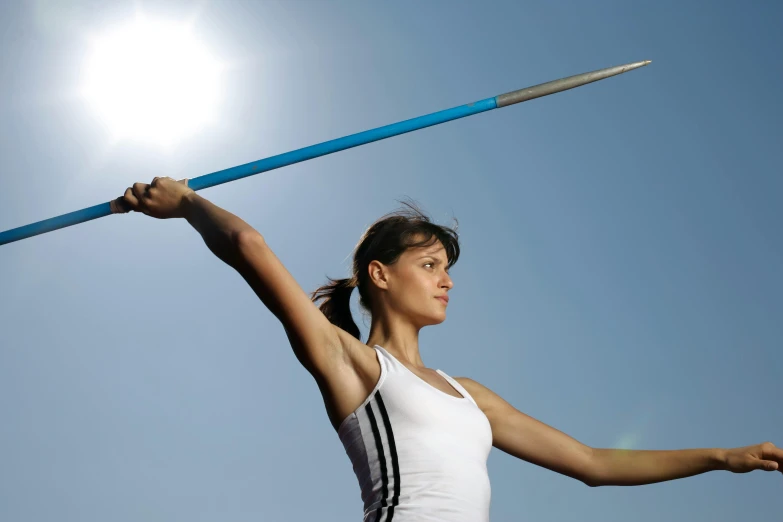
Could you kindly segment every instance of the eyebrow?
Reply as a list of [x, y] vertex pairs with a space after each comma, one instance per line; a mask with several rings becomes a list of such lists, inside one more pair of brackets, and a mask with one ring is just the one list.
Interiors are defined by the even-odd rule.
[[419, 260], [427, 258], [433, 259], [435, 262], [439, 263], [443, 263], [443, 261], [437, 257], [431, 254], [425, 254], [423, 255], [418, 257], [417, 260]]

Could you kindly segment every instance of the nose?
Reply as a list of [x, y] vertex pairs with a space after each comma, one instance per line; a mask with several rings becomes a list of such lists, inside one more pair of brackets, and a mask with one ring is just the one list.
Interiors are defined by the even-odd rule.
[[448, 273], [444, 272], [441, 282], [441, 288], [445, 288], [447, 290], [451, 290], [449, 289], [453, 288], [454, 284]]

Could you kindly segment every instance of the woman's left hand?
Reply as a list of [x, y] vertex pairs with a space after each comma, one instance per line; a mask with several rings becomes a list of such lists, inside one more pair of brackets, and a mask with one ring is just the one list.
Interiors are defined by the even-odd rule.
[[766, 442], [761, 444], [739, 448], [731, 449], [726, 450], [724, 463], [726, 470], [736, 473], [746, 473], [758, 469], [766, 471], [779, 471], [783, 474], [783, 449], [778, 448], [770, 442]]

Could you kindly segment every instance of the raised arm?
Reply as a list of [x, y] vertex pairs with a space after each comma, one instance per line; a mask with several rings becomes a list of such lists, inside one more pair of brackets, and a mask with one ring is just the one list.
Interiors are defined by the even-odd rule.
[[344, 359], [342, 337], [347, 334], [331, 324], [310, 299], [264, 241], [262, 235], [240, 218], [212, 203], [187, 187], [186, 182], [177, 182], [170, 178], [156, 178], [149, 184], [137, 183], [126, 191], [120, 203], [128, 210], [134, 210], [160, 219], [183, 217], [200, 233], [208, 248], [220, 259], [237, 270], [271, 312], [281, 321], [285, 328], [297, 358], [314, 376], [329, 370], [329, 366], [340, 365]]

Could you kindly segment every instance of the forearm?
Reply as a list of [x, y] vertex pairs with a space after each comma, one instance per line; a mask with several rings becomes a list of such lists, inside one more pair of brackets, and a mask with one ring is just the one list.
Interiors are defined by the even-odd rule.
[[598, 486], [614, 485], [621, 486], [643, 485], [688, 477], [715, 470], [724, 469], [725, 451], [720, 449], [653, 450], [593, 449], [591, 485]]
[[248, 231], [255, 231], [252, 227], [240, 218], [205, 199], [192, 191], [182, 200], [182, 215], [201, 235], [209, 249], [219, 258], [231, 266], [235, 266], [238, 253], [237, 243], [240, 233]]

